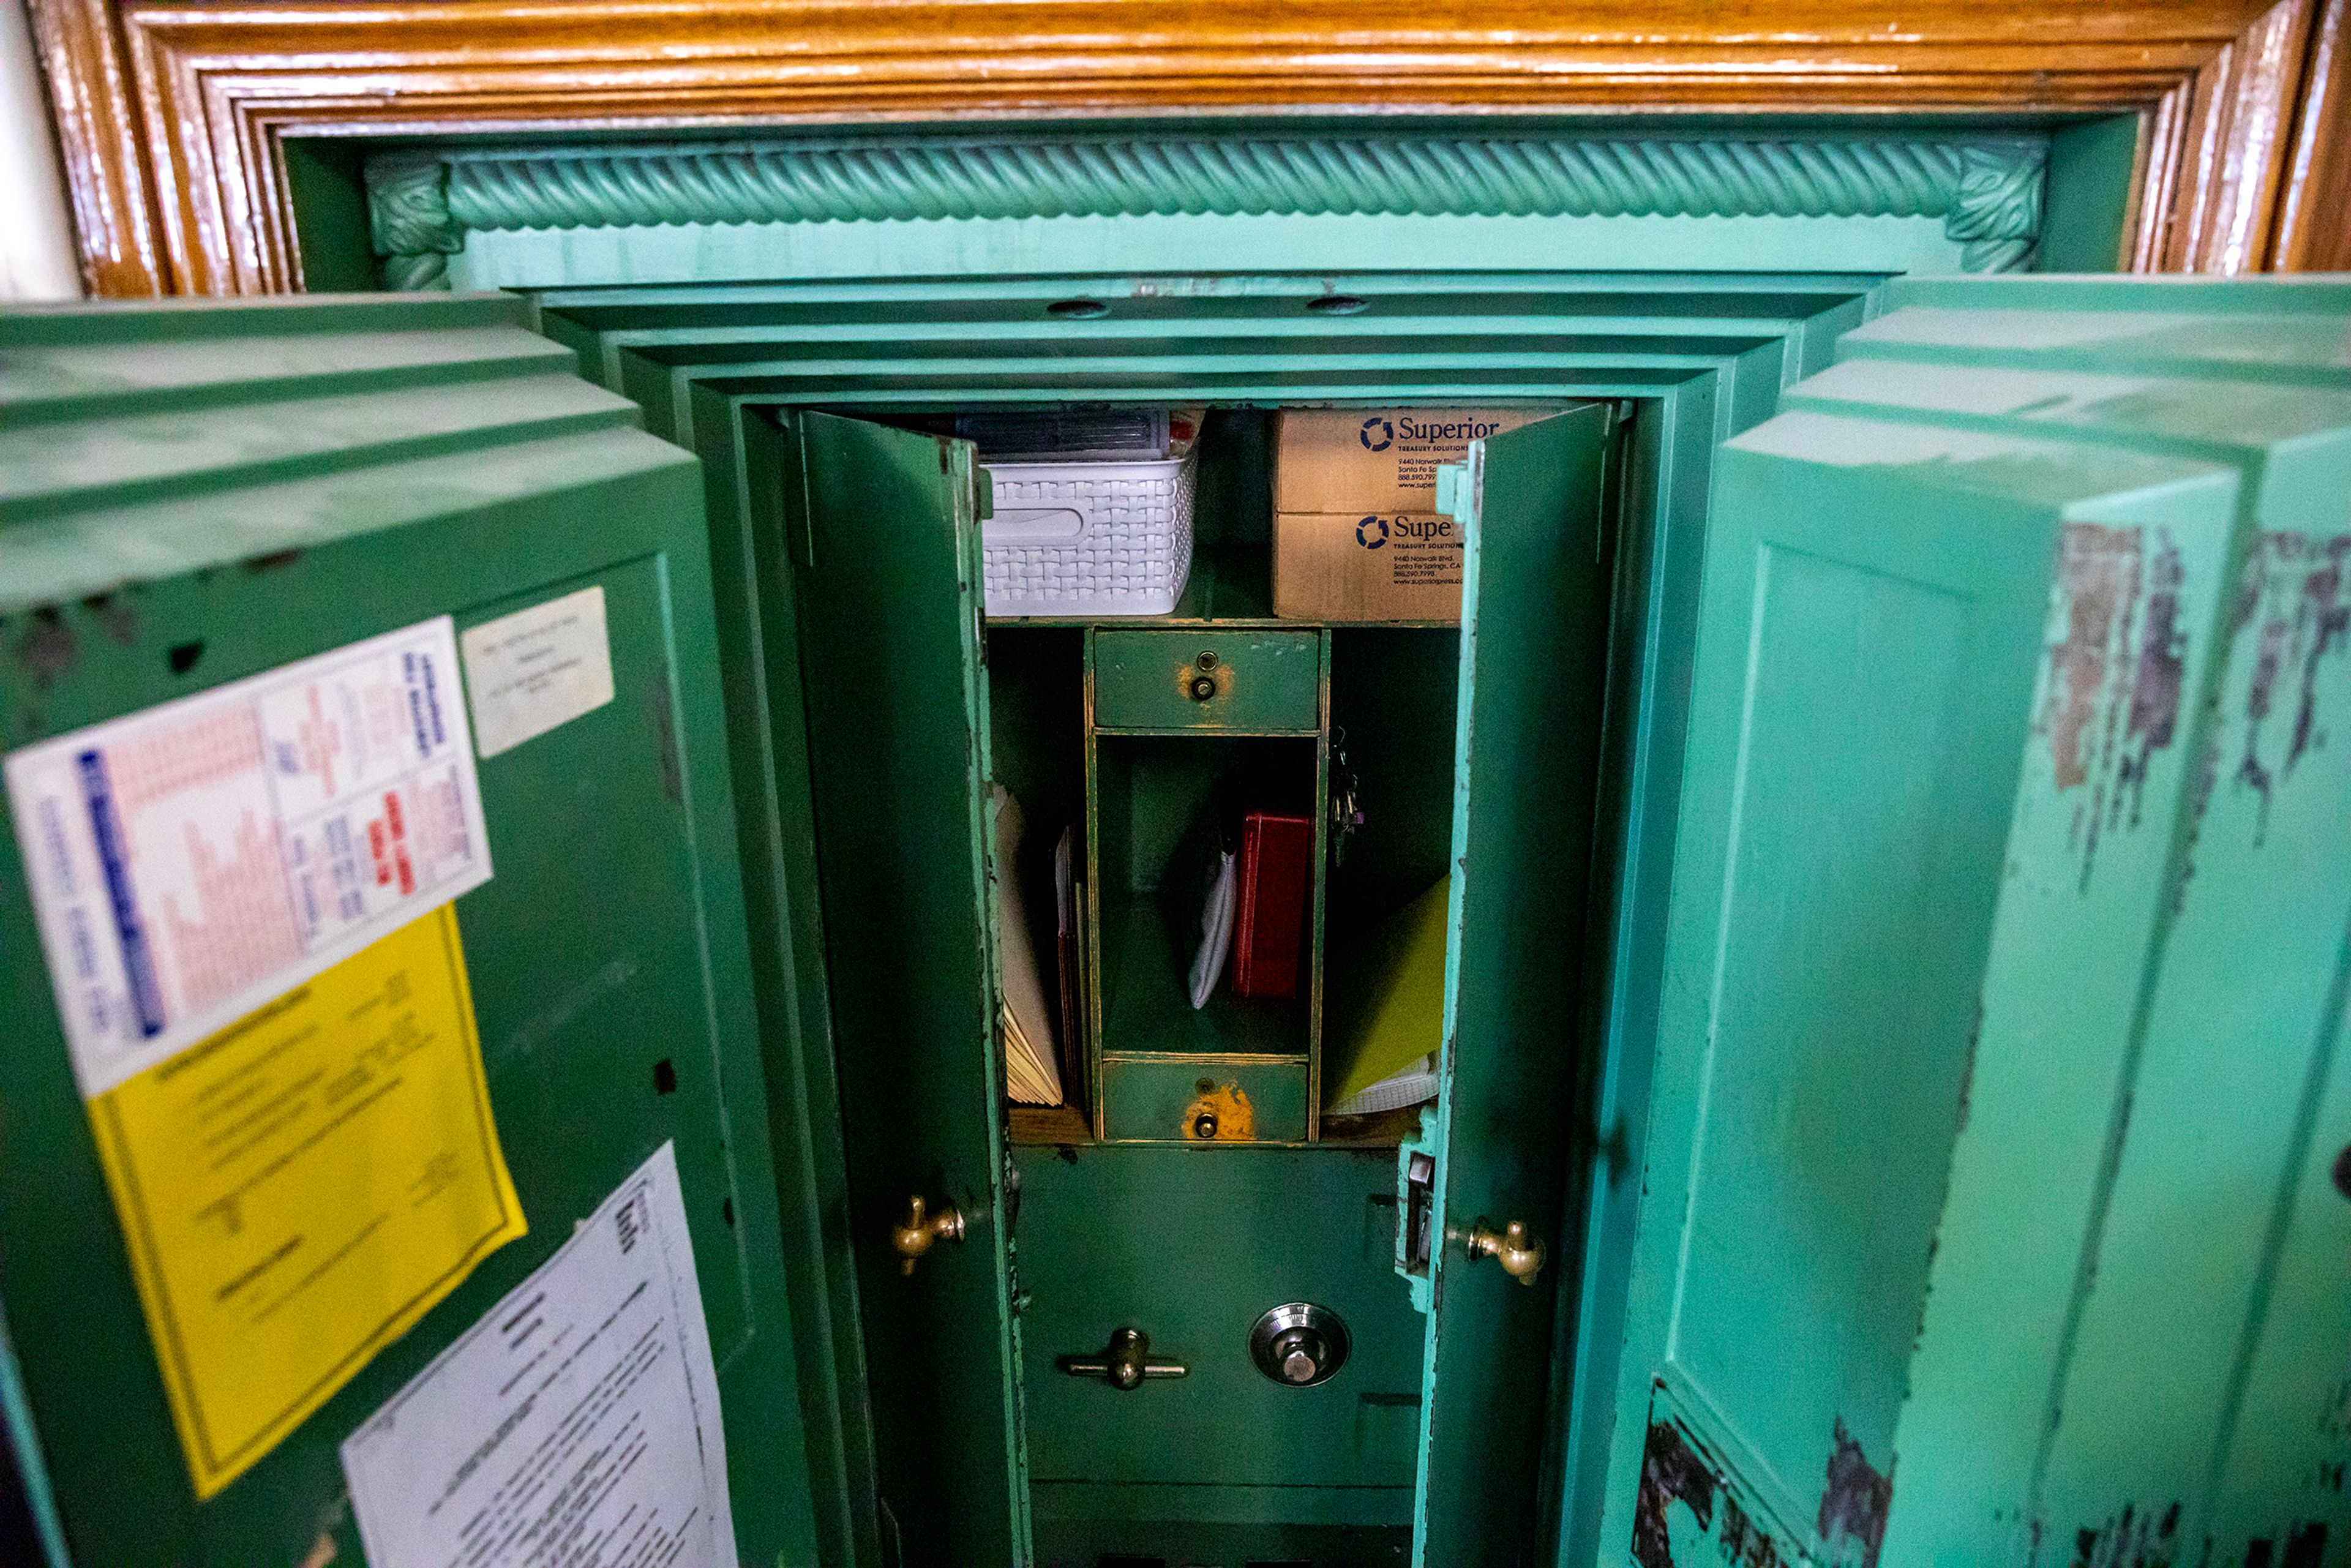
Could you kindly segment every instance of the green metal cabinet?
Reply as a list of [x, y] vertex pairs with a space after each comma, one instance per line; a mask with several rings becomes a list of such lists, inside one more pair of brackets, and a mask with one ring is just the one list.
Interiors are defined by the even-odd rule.
[[[457, 903], [499, 1125], [531, 1228], [220, 1497], [192, 1495], [42, 969], [16, 842], [0, 843], [0, 955], [14, 1027], [0, 1065], [0, 1392], [28, 1504], [51, 1550], [77, 1563], [359, 1561], [334, 1447], [665, 1138], [677, 1142], [720, 1383], [744, 1560], [799, 1564], [1679, 1563], [2320, 1564], [2351, 1560], [2351, 1082], [2336, 1046], [2350, 978], [2351, 285], [2026, 279], [1778, 284], [1770, 346], [1705, 281], [1556, 277], [1364, 281], [1363, 332], [1331, 350], [1235, 346], [1322, 283], [1261, 279], [1205, 306], [1153, 286], [1147, 352], [1104, 335], [1028, 345], [1050, 291], [665, 289], [26, 313], [0, 325], [0, 741], [12, 747], [438, 613], [473, 622], [593, 581], [611, 604], [616, 700], [480, 767], [498, 874]], [[1271, 768], [1321, 820], [1339, 730], [1402, 838], [1368, 836], [1314, 935], [1451, 873], [1441, 1098], [1416, 1127], [1338, 1129], [1318, 1103], [1324, 978], [1221, 1056], [1174, 1028], [1122, 1054], [1130, 997], [1097, 973], [1083, 1114], [1027, 1123], [1003, 1111], [987, 783], [1010, 779], [1132, 871], [1148, 812], [1199, 800], [1217, 768]], [[982, 476], [968, 444], [889, 423], [895, 411], [1053, 394], [1263, 405], [1393, 393], [1593, 401], [1482, 444], [1453, 486], [1468, 559], [1461, 631], [1281, 624], [1216, 537], [1177, 614], [1150, 627], [990, 624], [977, 588]], [[1510, 354], [1525, 334], [1635, 295], [1677, 334], [1700, 295], [1730, 345], [1701, 372], [1656, 354], [1631, 371]], [[1259, 1311], [1300, 1297], [1346, 1316], [1352, 1359], [1318, 1386], [1278, 1387], [1245, 1354]], [[1127, 1391], [1062, 1370], [1126, 1325], [1188, 1373]], [[1185, 1134], [1200, 1085], [1248, 1088], [1263, 1120], [1238, 1143]], [[1151, 875], [1102, 876], [1089, 915], [1145, 923]], [[1501, 1267], [1511, 1221], [1545, 1249], [1531, 1285]], [[960, 1223], [902, 1256], [910, 1198]], [[1380, 329], [1445, 342], [1393, 373]]]

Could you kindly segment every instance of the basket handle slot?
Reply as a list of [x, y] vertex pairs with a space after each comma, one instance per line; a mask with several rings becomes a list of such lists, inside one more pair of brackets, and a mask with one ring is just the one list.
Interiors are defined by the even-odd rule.
[[1000, 504], [985, 528], [986, 542], [992, 545], [1042, 543], [1075, 539], [1084, 532], [1085, 514], [1072, 507], [1008, 507]]

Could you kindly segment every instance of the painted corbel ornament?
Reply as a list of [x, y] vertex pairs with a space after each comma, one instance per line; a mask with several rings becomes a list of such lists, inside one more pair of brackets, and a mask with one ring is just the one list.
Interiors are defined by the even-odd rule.
[[388, 287], [446, 287], [448, 261], [470, 232], [673, 225], [1157, 215], [1329, 214], [1531, 216], [1940, 217], [1969, 270], [2012, 270], [2028, 266], [2039, 234], [2047, 144], [2038, 138], [1796, 140], [1395, 137], [1271, 140], [1267, 138], [971, 140], [940, 139], [392, 154], [371, 161], [366, 169], [372, 235]]

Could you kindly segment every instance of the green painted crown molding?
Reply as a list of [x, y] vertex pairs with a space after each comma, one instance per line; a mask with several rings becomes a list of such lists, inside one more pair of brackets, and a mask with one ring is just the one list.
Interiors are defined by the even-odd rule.
[[452, 150], [379, 155], [365, 167], [373, 245], [391, 288], [446, 287], [448, 260], [475, 231], [629, 226], [1086, 216], [1328, 214], [1534, 216], [1941, 217], [1969, 271], [2014, 271], [2029, 264], [2041, 229], [2046, 137], [1775, 140], [1391, 135], [1376, 137], [1074, 137], [985, 141], [938, 138], [559, 150]]

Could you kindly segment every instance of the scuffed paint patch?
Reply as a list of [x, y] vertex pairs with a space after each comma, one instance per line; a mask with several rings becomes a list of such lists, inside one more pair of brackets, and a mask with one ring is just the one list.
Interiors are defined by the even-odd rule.
[[[2319, 689], [2325, 661], [2351, 646], [2351, 594], [2346, 594], [2346, 560], [2351, 560], [2351, 534], [2319, 539], [2297, 533], [2262, 534], [2249, 551], [2231, 619], [2231, 648], [2251, 632], [2256, 637], [2240, 709], [2229, 718], [2242, 733], [2231, 778], [2235, 786], [2259, 795], [2254, 843], [2264, 843], [2273, 792], [2327, 737], [2317, 715]], [[2283, 697], [2293, 714], [2280, 737], [2270, 722], [2280, 716]]]
[[2080, 861], [2079, 885], [2087, 890], [2100, 839], [2110, 830], [2139, 826], [2146, 787], [2157, 758], [2178, 738], [2186, 684], [2187, 635], [2180, 615], [2186, 580], [2182, 554], [2166, 531], [2155, 530], [2151, 549], [2145, 529], [2079, 522], [2066, 525], [2060, 537], [2046, 674], [2035, 727], [2047, 747], [2053, 783], [2060, 796], [2077, 790], [2068, 836]]
[[1237, 1081], [1217, 1082], [1204, 1077], [1196, 1082], [1196, 1095], [1185, 1108], [1175, 1130], [1184, 1141], [1250, 1141], [1255, 1138], [1253, 1103]]
[[2058, 590], [2064, 602], [2064, 636], [2050, 648], [2051, 677], [2043, 720], [2058, 789], [2062, 792], [2082, 786], [2090, 777], [2093, 735], [2102, 707], [2114, 653], [2116, 624], [2135, 608], [2139, 591], [2140, 530], [2079, 522], [2064, 526], [2059, 545]]
[[2143, 794], [2153, 754], [2172, 746], [2183, 695], [2185, 638], [2178, 622], [2184, 571], [2180, 552], [2168, 537], [2159, 534], [2157, 552], [2151, 565], [2143, 628], [2130, 693], [2125, 751], [2118, 766], [2121, 790], [2129, 793], [2129, 824], [2135, 828], [2140, 821]]
[[1768, 1532], [1748, 1514], [1727, 1490], [1722, 1499], [1723, 1521], [1718, 1538], [1718, 1548], [1721, 1562], [1735, 1568], [1782, 1568], [1782, 1560]]
[[2295, 1525], [2280, 1539], [2256, 1539], [2247, 1543], [2242, 1568], [2324, 1568], [2329, 1531], [2325, 1522], [2311, 1521]]
[[[2172, 1500], [2159, 1514], [2126, 1504], [2119, 1514], [2097, 1528], [2085, 1527], [2076, 1530], [2071, 1568], [2168, 1568], [2179, 1560], [2181, 1504]], [[2202, 1560], [2210, 1559], [2209, 1539]]]
[[1674, 1568], [1667, 1511], [1677, 1502], [1688, 1509], [1702, 1528], [1712, 1528], [1718, 1477], [1672, 1421], [1653, 1419], [1646, 1435], [1633, 1530], [1632, 1556], [1641, 1568]]
[[1834, 1442], [1816, 1525], [1824, 1550], [1836, 1561], [1858, 1563], [1858, 1568], [1876, 1568], [1891, 1503], [1892, 1478], [1870, 1466], [1859, 1444], [1840, 1418], [1834, 1424]]
[[1751, 1499], [1741, 1498], [1737, 1479], [1719, 1465], [1683, 1425], [1669, 1416], [1653, 1415], [1646, 1437], [1630, 1555], [1638, 1568], [1704, 1568], [1708, 1562], [1728, 1568], [1783, 1568], [1813, 1561], [1802, 1546], [1783, 1551], [1786, 1524], [1777, 1539]]
[[82, 601], [84, 609], [90, 612], [107, 636], [120, 646], [131, 646], [137, 643], [139, 629], [137, 615], [126, 593], [104, 593], [89, 597]]
[[79, 648], [72, 631], [56, 608], [43, 608], [33, 612], [29, 623], [16, 640], [14, 651], [18, 663], [29, 673], [37, 689], [46, 690], [78, 663]]
[[2320, 664], [2329, 651], [2342, 645], [2351, 627], [2351, 605], [2344, 596], [2346, 556], [2351, 552], [2351, 535], [2325, 541], [2322, 556], [2304, 576], [2296, 624], [2296, 641], [2301, 649], [2300, 683], [2295, 720], [2283, 769], [2290, 773], [2314, 741], [2316, 691]]

